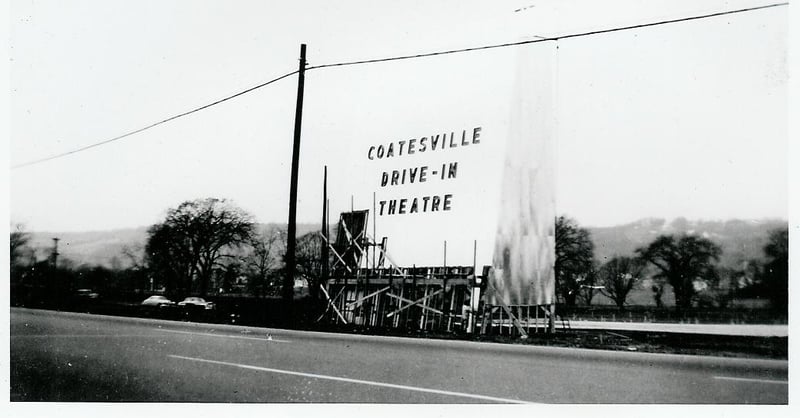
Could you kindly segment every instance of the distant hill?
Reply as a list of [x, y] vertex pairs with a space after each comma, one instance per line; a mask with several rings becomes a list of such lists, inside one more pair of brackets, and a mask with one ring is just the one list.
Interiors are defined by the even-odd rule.
[[[588, 227], [595, 245], [595, 258], [601, 263], [616, 255], [632, 255], [637, 248], [647, 245], [661, 234], [694, 234], [705, 237], [720, 245], [723, 252], [719, 263], [720, 267], [741, 268], [744, 261], [764, 258], [763, 248], [767, 241], [769, 232], [776, 228], [787, 227], [787, 221], [776, 219], [754, 220], [704, 221], [691, 221], [684, 218], [678, 218], [669, 222], [664, 219], [649, 218], [628, 224], [604, 228]], [[634, 287], [628, 298], [628, 303], [632, 305], [647, 306], [655, 306], [651, 288], [652, 280], [645, 279]], [[664, 293], [662, 300], [666, 306], [674, 306], [674, 295], [669, 285]], [[611, 305], [613, 301], [601, 295], [596, 295], [593, 301], [593, 305]]]
[[[763, 258], [763, 247], [772, 228], [786, 227], [787, 221], [774, 219], [764, 220], [692, 221], [680, 218], [668, 222], [663, 219], [650, 218], [623, 225], [608, 227], [589, 227], [595, 247], [595, 258], [601, 262], [616, 255], [631, 255], [637, 248], [648, 244], [660, 234], [670, 234], [691, 233], [707, 237], [720, 245], [723, 250], [721, 265], [731, 267], [740, 266], [743, 260]], [[129, 262], [122, 252], [126, 247], [134, 249], [143, 248], [147, 237], [147, 227], [101, 231], [79, 232], [32, 232], [29, 245], [37, 251], [37, 257], [42, 260], [49, 255], [53, 246], [52, 237], [59, 237], [59, 251], [62, 258], [70, 259], [75, 265], [87, 264], [110, 267], [116, 263], [120, 267], [127, 267]], [[318, 224], [298, 224], [298, 236], [319, 229]], [[272, 224], [257, 224], [259, 230], [285, 225]]]
[[[141, 251], [147, 241], [147, 227], [84, 232], [30, 232], [31, 237], [28, 246], [34, 249], [39, 260], [48, 257], [52, 250], [54, 237], [59, 238], [59, 249], [60, 259], [68, 259], [76, 266], [84, 264], [111, 267], [115, 265], [122, 268], [130, 266], [130, 262], [123, 252], [127, 248]], [[310, 224], [297, 224], [298, 235], [318, 230], [320, 225]], [[285, 227], [285, 225], [280, 225], [274, 224], [257, 224], [256, 227], [259, 231], [264, 229], [278, 226]]]
[[719, 264], [728, 267], [738, 267], [746, 260], [763, 258], [763, 248], [767, 241], [769, 232], [774, 229], [788, 226], [787, 221], [776, 219], [757, 220], [691, 221], [684, 218], [677, 218], [669, 222], [664, 219], [649, 218], [628, 224], [604, 228], [588, 227], [595, 245], [595, 258], [602, 263], [615, 255], [632, 255], [637, 248], [647, 245], [660, 235], [667, 234], [695, 234], [709, 239], [721, 246], [723, 252]]
[[44, 259], [51, 253], [53, 246], [53, 237], [59, 238], [58, 249], [61, 259], [67, 259], [78, 265], [84, 264], [110, 267], [117, 262], [121, 268], [130, 264], [123, 253], [125, 247], [135, 248], [138, 246], [143, 248], [147, 235], [147, 226], [138, 228], [83, 232], [30, 232], [31, 238], [28, 245], [35, 250], [38, 259]]

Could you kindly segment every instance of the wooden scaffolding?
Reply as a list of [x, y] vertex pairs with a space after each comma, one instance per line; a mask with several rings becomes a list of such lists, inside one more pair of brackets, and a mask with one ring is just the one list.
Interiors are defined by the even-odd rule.
[[369, 327], [382, 327], [445, 331], [466, 331], [470, 316], [469, 303], [472, 286], [472, 268], [452, 267], [425, 267], [403, 268], [387, 267], [389, 268], [360, 268], [353, 272], [336, 271], [328, 281], [326, 294], [329, 298], [328, 318], [335, 323]]
[[490, 268], [485, 265], [477, 275], [475, 266], [450, 266], [402, 267], [393, 262], [387, 251], [387, 238], [377, 242], [366, 232], [368, 210], [341, 213], [335, 242], [330, 242], [323, 233], [325, 250], [333, 254], [321, 291], [327, 302], [327, 308], [319, 319], [336, 324], [375, 328], [396, 328], [414, 330], [444, 332], [494, 334], [525, 337], [532, 332], [554, 331], [555, 316], [553, 306], [486, 306], [481, 302]]

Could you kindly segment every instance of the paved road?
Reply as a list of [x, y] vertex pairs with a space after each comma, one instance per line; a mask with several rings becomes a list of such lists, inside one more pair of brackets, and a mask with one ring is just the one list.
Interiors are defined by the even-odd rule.
[[788, 403], [787, 362], [602, 351], [465, 342], [345, 335], [165, 321], [18, 309], [10, 309], [11, 401], [125, 401], [246, 402], [515, 403]]

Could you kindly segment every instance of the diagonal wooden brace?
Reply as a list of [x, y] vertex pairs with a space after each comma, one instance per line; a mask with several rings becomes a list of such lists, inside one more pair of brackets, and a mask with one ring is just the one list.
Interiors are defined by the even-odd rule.
[[509, 308], [502, 301], [500, 306], [506, 313], [511, 319], [513, 324], [517, 329], [520, 333], [521, 337], [524, 339], [528, 337], [526, 330], [522, 326], [519, 320], [513, 314]]
[[385, 291], [391, 288], [387, 285], [386, 287], [362, 297], [355, 301], [349, 303], [345, 306], [349, 309], [352, 309], [353, 307], [360, 306], [363, 302], [365, 300]]
[[[358, 241], [364, 233], [363, 230], [358, 236], [354, 238], [350, 231], [344, 219], [341, 219], [341, 223], [343, 227], [345, 233], [349, 242], [357, 248], [359, 253], [358, 257], [364, 254], [364, 250], [359, 246]], [[359, 264], [357, 258], [355, 263]]]
[[348, 272], [352, 273], [352, 271], [347, 265], [342, 258], [338, 253], [333, 247], [326, 237], [320, 232], [319, 234], [323, 239], [325, 241], [329, 248], [334, 254], [337, 257], [338, 261], [331, 267], [336, 267], [336, 265], [340, 262], [344, 265]]
[[344, 323], [344, 324], [348, 324], [347, 320], [344, 317], [335, 305], [331, 299], [329, 295], [323, 286], [320, 286], [320, 288], [323, 292], [324, 295], [331, 305], [330, 305], [339, 317]]
[[390, 293], [387, 293], [387, 296], [400, 300], [402, 302], [408, 303], [408, 305], [403, 306], [396, 310], [386, 315], [387, 318], [394, 316], [396, 314], [413, 306], [418, 306], [424, 310], [428, 310], [439, 314], [443, 314], [443, 312], [436, 309], [425, 306], [419, 304], [427, 299], [431, 298], [443, 292], [443, 289], [440, 289], [424, 297], [414, 301], [400, 297]]
[[328, 303], [327, 303], [325, 311], [319, 316], [315, 322], [319, 322], [328, 312], [331, 308], [331, 307], [335, 305], [336, 301], [342, 296], [345, 289], [346, 288], [342, 287], [337, 294], [333, 299], [328, 298]]
[[[394, 270], [399, 274], [404, 277], [408, 276], [403, 272], [403, 271], [398, 268], [396, 263], [393, 261], [389, 255], [382, 247], [378, 246], [377, 248], [385, 259], [388, 260]], [[370, 237], [372, 236], [367, 235], [368, 238], [373, 240], [374, 243], [374, 238]]]

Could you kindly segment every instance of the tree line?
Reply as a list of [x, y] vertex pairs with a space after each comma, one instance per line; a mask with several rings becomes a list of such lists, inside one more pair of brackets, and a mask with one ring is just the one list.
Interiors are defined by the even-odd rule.
[[[275, 226], [258, 227], [250, 214], [225, 199], [208, 198], [188, 201], [168, 210], [163, 221], [148, 228], [146, 243], [137, 247], [126, 247], [122, 255], [126, 259], [128, 267], [76, 266], [68, 259], [59, 258], [57, 265], [52, 257], [39, 259], [33, 249], [28, 246], [30, 235], [20, 229], [11, 232], [11, 265], [12, 287], [22, 292], [25, 288], [58, 290], [63, 293], [73, 292], [80, 288], [90, 288], [103, 293], [162, 293], [174, 301], [189, 296], [204, 296], [226, 294], [244, 294], [261, 298], [279, 296], [284, 269], [286, 229]], [[297, 274], [311, 287], [318, 286], [321, 266], [319, 259], [320, 238], [318, 233], [313, 232], [297, 238]]]
[[772, 308], [785, 313], [788, 305], [788, 228], [781, 228], [770, 231], [767, 244], [763, 248], [764, 260], [750, 260], [740, 269], [723, 268], [717, 264], [723, 251], [720, 246], [708, 238], [691, 234], [659, 235], [650, 244], [637, 248], [632, 255], [617, 255], [601, 263], [594, 258], [594, 247], [589, 229], [580, 227], [575, 220], [561, 215], [556, 220], [555, 236], [556, 246], [555, 272], [557, 297], [567, 306], [575, 306], [579, 301], [589, 306], [597, 293], [609, 297], [621, 310], [625, 307], [632, 290], [647, 278], [651, 279], [651, 289], [656, 306], [663, 307], [662, 297], [667, 284], [671, 287], [675, 300], [676, 309], [683, 310], [699, 304], [711, 304], [724, 309], [734, 296], [762, 297], [770, 300]]
[[[105, 293], [158, 292], [176, 300], [191, 295], [247, 294], [260, 298], [280, 296], [283, 275], [286, 229], [276, 227], [258, 228], [250, 214], [225, 199], [207, 198], [188, 201], [168, 210], [164, 220], [148, 228], [146, 244], [140, 248], [127, 248], [124, 253], [130, 267], [122, 269], [93, 266], [75, 266], [63, 258], [56, 264], [53, 258], [39, 260], [28, 246], [29, 235], [21, 230], [11, 231], [11, 290], [42, 289], [57, 293], [88, 287]], [[623, 310], [633, 289], [648, 278], [656, 305], [660, 307], [667, 284], [672, 289], [677, 309], [686, 309], [703, 301], [702, 294], [713, 294], [716, 307], [724, 307], [736, 294], [769, 298], [774, 308], [785, 312], [788, 302], [788, 228], [771, 230], [762, 261], [750, 260], [745, 267], [735, 270], [719, 267], [718, 262], [722, 251], [719, 245], [704, 237], [695, 235], [662, 235], [628, 255], [617, 255], [601, 263], [596, 260], [590, 232], [572, 219], [560, 215], [555, 221], [555, 273], [557, 298], [567, 306], [590, 305], [596, 294], [603, 294]], [[311, 295], [316, 297], [321, 275], [320, 248], [322, 238], [316, 231], [297, 238], [296, 273], [307, 282]]]

